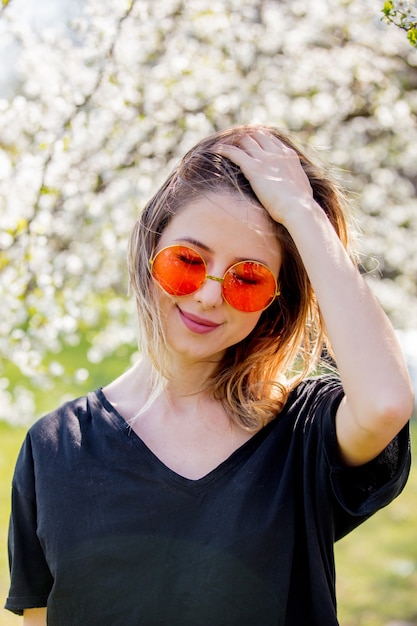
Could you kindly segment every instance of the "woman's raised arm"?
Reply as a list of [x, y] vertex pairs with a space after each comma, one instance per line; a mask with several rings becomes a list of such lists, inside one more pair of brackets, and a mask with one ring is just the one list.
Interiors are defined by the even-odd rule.
[[257, 132], [243, 138], [238, 146], [221, 145], [219, 152], [233, 161], [241, 168], [260, 201], [274, 220], [286, 227], [296, 245], [316, 295], [335, 356], [345, 395], [338, 412], [336, 428], [342, 458], [348, 465], [358, 465], [368, 462], [383, 450], [409, 419], [413, 408], [413, 393], [407, 369], [394, 330], [365, 281], [351, 260], [324, 211], [314, 199], [310, 184], [296, 153], [271, 134], [264, 132]]

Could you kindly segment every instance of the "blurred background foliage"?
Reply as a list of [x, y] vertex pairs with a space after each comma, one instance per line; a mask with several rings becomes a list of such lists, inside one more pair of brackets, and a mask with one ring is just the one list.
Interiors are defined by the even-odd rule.
[[53, 400], [72, 381], [82, 390], [95, 384], [94, 371], [105, 372], [104, 360], [112, 356], [124, 368], [136, 350], [136, 325], [132, 302], [127, 295], [125, 257], [127, 237], [136, 215], [179, 157], [189, 147], [209, 132], [235, 124], [258, 121], [285, 128], [310, 145], [326, 163], [332, 163], [341, 183], [348, 189], [359, 226], [363, 270], [411, 354], [415, 354], [417, 319], [417, 125], [417, 53], [401, 30], [385, 23], [387, 5], [373, 0], [326, 0], [283, 2], [276, 0], [121, 0], [87, 0], [26, 3], [22, 0], [3, 1], [0, 19], [1, 60], [0, 105], [0, 360], [0, 419], [29, 422], [45, 408], [38, 398]]

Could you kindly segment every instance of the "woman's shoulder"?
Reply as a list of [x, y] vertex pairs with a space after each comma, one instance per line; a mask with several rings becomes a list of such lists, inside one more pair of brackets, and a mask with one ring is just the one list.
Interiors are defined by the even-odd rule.
[[33, 441], [51, 441], [61, 436], [63, 431], [72, 431], [75, 429], [79, 430], [81, 423], [86, 421], [91, 417], [91, 413], [101, 405], [100, 390], [96, 390], [84, 395], [64, 402], [56, 408], [40, 418], [28, 429], [28, 437]]
[[322, 375], [312, 376], [305, 378], [294, 387], [289, 396], [289, 401], [296, 401], [300, 399], [321, 399], [332, 396], [337, 396], [344, 393], [340, 378], [334, 374], [324, 374]]
[[295, 386], [290, 393], [283, 410], [283, 414], [291, 415], [294, 419], [301, 420], [313, 420], [318, 415], [324, 412], [334, 416], [338, 406], [344, 395], [342, 384], [340, 380], [337, 376], [333, 375], [321, 375], [309, 377], [304, 379]]

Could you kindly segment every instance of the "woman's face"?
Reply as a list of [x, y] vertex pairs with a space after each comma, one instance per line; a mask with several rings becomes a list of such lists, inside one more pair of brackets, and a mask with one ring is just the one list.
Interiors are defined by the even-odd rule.
[[[241, 260], [257, 260], [268, 266], [277, 279], [281, 263], [281, 251], [269, 217], [264, 209], [253, 204], [240, 195], [226, 192], [205, 195], [184, 207], [171, 221], [162, 233], [156, 252], [167, 246], [174, 244], [188, 245], [201, 254], [207, 264], [207, 274], [221, 278], [230, 266]], [[172, 355], [189, 363], [205, 361], [218, 362], [227, 348], [241, 341], [254, 329], [261, 315], [261, 311], [248, 313], [236, 310], [223, 299], [221, 283], [208, 278], [199, 290], [188, 296], [169, 296], [155, 284], [169, 348]]]

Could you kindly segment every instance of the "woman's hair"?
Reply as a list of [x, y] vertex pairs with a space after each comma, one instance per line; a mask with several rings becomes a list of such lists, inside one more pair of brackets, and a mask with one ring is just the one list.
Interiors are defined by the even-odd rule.
[[[284, 406], [290, 391], [306, 376], [316, 370], [321, 360], [331, 360], [331, 349], [315, 295], [298, 251], [288, 231], [280, 224], [273, 222], [276, 235], [282, 251], [282, 263], [279, 276], [280, 295], [262, 314], [255, 328], [245, 339], [227, 349], [207, 387], [215, 398], [221, 402], [232, 420], [248, 431], [255, 432], [271, 421]], [[262, 206], [239, 167], [226, 158], [216, 153], [216, 144], [238, 144], [242, 136], [261, 130], [268, 131], [296, 152], [312, 187], [314, 198], [326, 214], [346, 249], [349, 245], [344, 196], [323, 168], [314, 164], [287, 135], [272, 127], [245, 125], [218, 132], [201, 141], [186, 154], [159, 190], [144, 208], [133, 230], [129, 244], [128, 262], [130, 285], [136, 297], [140, 335], [141, 350], [150, 357], [160, 380], [168, 375], [166, 343], [151, 277], [149, 263], [163, 231], [172, 218], [193, 201], [209, 194], [226, 192], [243, 195], [245, 199]]]

